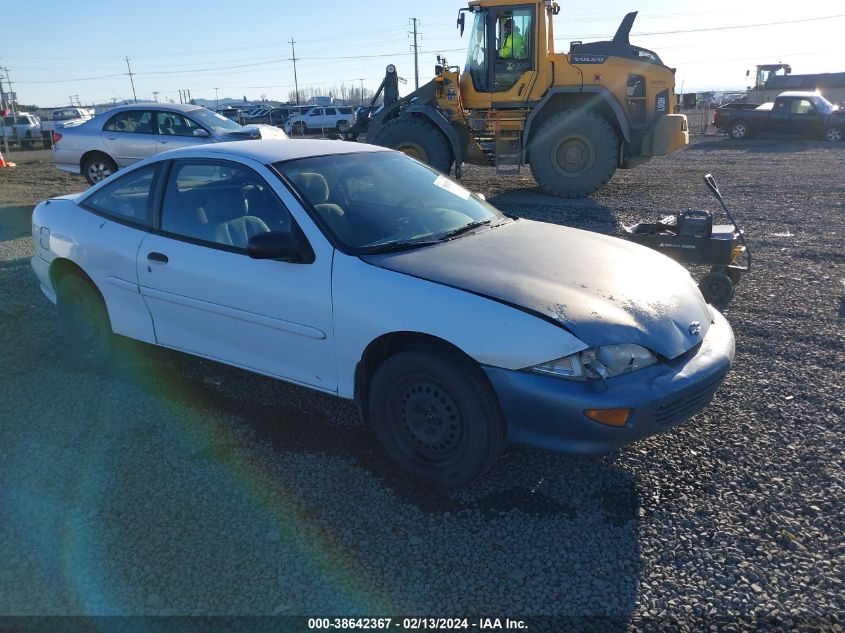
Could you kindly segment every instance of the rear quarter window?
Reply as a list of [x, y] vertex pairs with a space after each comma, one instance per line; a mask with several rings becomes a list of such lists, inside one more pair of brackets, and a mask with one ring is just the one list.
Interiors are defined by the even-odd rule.
[[82, 202], [81, 206], [100, 215], [125, 223], [150, 227], [152, 212], [152, 192], [159, 169], [159, 164], [142, 168], [118, 178], [104, 186], [89, 196]]

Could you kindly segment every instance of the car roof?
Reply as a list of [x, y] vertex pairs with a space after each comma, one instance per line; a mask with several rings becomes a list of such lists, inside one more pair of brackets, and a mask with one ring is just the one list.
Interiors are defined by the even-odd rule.
[[820, 93], [812, 91], [787, 91], [779, 94], [778, 93], [778, 97], [797, 97], [808, 98], [821, 96]]
[[262, 139], [224, 142], [180, 148], [158, 154], [157, 158], [167, 159], [186, 158], [218, 158], [222, 155], [236, 155], [251, 159], [264, 164], [269, 164], [281, 161], [319, 156], [369, 152], [392, 151], [386, 148], [362, 143], [333, 140], [293, 139], [266, 140]]
[[110, 113], [116, 113], [121, 111], [140, 110], [161, 109], [180, 112], [188, 112], [203, 108], [199, 105], [183, 104], [177, 104], [154, 102], [142, 102], [115, 107], [108, 111]]

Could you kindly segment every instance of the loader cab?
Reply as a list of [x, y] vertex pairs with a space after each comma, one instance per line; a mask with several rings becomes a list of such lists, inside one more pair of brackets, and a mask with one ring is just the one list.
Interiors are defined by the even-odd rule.
[[536, 78], [538, 53], [536, 21], [539, 3], [522, 5], [482, 6], [471, 6], [472, 23], [466, 63], [461, 82], [461, 93], [464, 106], [470, 109], [497, 107], [519, 107], [526, 101]]

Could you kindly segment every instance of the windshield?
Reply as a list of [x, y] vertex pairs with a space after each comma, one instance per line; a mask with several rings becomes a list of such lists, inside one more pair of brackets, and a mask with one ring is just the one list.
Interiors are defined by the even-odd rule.
[[281, 162], [273, 167], [311, 204], [320, 220], [335, 239], [351, 252], [359, 254], [415, 247], [456, 236], [452, 234], [480, 222], [496, 224], [505, 217], [496, 209], [437, 171], [403, 154], [396, 152], [369, 152], [314, 157]]
[[829, 114], [835, 110], [835, 106], [825, 98], [821, 96], [816, 96], [813, 100], [817, 110], [823, 114]]
[[485, 92], [488, 91], [487, 68], [487, 63], [485, 58], [486, 42], [487, 14], [483, 12], [475, 14], [469, 45], [465, 69], [470, 75], [474, 86], [477, 91]]
[[202, 109], [192, 110], [188, 113], [192, 118], [207, 128], [218, 131], [228, 132], [241, 130], [242, 126], [235, 122], [218, 113], [213, 112], [207, 109], [203, 108]]

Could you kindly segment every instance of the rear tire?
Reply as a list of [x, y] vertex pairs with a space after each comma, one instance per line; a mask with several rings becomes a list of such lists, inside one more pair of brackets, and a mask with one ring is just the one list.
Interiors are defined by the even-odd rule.
[[100, 294], [89, 282], [72, 273], [60, 279], [56, 289], [60, 327], [76, 352], [80, 354], [84, 359], [97, 367], [105, 367], [111, 359], [113, 348], [114, 336], [106, 307]]
[[373, 144], [397, 150], [431, 166], [446, 175], [450, 172], [453, 161], [452, 153], [445, 137], [434, 125], [418, 118], [396, 118], [383, 125], [369, 142]]
[[113, 160], [104, 154], [94, 154], [86, 159], [82, 165], [82, 172], [89, 184], [93, 185], [103, 180], [117, 171], [117, 166]]
[[545, 121], [530, 141], [529, 150], [530, 168], [535, 179], [542, 189], [550, 194], [566, 198], [582, 197], [593, 193], [609, 181], [618, 166], [619, 142], [614, 130], [602, 116], [591, 112], [585, 113], [573, 110], [565, 110], [554, 115]]
[[369, 412], [374, 431], [391, 459], [403, 470], [431, 484], [450, 488], [466, 485], [488, 471], [502, 453], [506, 442], [506, 427], [494, 393], [478, 367], [459, 353], [426, 347], [402, 351], [384, 361], [376, 370], [369, 389]]
[[734, 121], [729, 130], [729, 134], [731, 138], [738, 140], [745, 140], [751, 137], [751, 132], [747, 123], [744, 120]]
[[825, 133], [825, 137], [827, 141], [832, 142], [841, 142], [843, 139], [843, 127], [836, 125], [828, 127]]
[[337, 131], [341, 133], [342, 134], [346, 132], [350, 129], [350, 125], [348, 121], [342, 120], [337, 123], [336, 127]]

